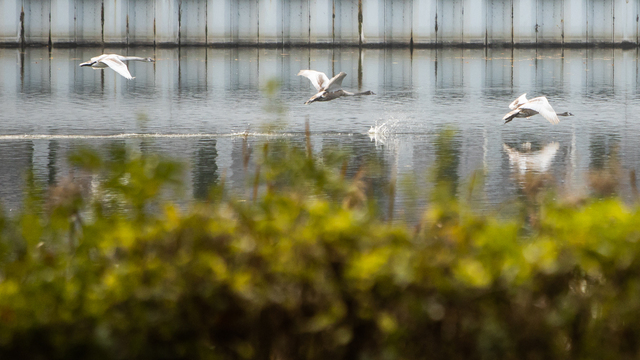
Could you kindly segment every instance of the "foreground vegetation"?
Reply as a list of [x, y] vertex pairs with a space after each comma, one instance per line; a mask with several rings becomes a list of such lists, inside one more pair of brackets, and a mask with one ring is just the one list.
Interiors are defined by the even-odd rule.
[[639, 358], [640, 352], [640, 211], [613, 197], [559, 203], [539, 194], [526, 199], [525, 210], [507, 220], [473, 213], [453, 196], [454, 190], [444, 178], [437, 186], [426, 212], [416, 224], [381, 221], [381, 212], [367, 193], [366, 168], [349, 177], [343, 166], [345, 155], [309, 156], [309, 149], [281, 143], [266, 144], [247, 200], [235, 199], [224, 190], [224, 178], [212, 189], [208, 199], [185, 210], [163, 199], [162, 194], [180, 184], [180, 165], [123, 148], [113, 148], [108, 160], [86, 150], [70, 157], [79, 172], [94, 178], [90, 191], [71, 181], [44, 192], [31, 184], [22, 216], [0, 221], [0, 359], [357, 359], [490, 358], [525, 359], [574, 358]]

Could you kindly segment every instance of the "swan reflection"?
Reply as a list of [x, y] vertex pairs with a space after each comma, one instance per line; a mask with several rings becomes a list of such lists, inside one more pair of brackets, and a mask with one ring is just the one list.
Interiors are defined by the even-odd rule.
[[509, 162], [511, 169], [517, 171], [521, 174], [524, 174], [528, 171], [543, 173], [548, 171], [551, 164], [560, 146], [558, 142], [552, 142], [544, 146], [541, 150], [535, 151], [531, 151], [531, 143], [528, 142], [521, 145], [521, 150], [515, 149], [503, 143], [503, 148], [509, 158]]

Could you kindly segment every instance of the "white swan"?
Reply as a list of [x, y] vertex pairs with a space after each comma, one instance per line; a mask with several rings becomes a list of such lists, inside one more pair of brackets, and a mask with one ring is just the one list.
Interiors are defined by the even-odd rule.
[[342, 72], [330, 79], [324, 73], [313, 70], [302, 70], [296, 75], [307, 77], [318, 92], [307, 101], [306, 100], [305, 105], [317, 101], [329, 101], [344, 96], [375, 95], [372, 91], [368, 91], [357, 93], [353, 93], [342, 90], [342, 81], [347, 74]]
[[559, 122], [558, 116], [574, 116], [570, 112], [566, 112], [557, 114], [549, 103], [546, 97], [537, 97], [527, 101], [526, 92], [512, 102], [508, 107], [513, 110], [504, 116], [505, 124], [513, 120], [513, 118], [528, 118], [537, 114], [540, 114], [552, 124], [558, 124]]
[[108, 67], [112, 69], [124, 77], [130, 80], [134, 78], [130, 73], [126, 64], [122, 61], [137, 61], [154, 62], [153, 58], [146, 58], [131, 56], [123, 56], [115, 54], [103, 54], [96, 57], [91, 58], [91, 60], [80, 64], [79, 67], [90, 66], [95, 69], [103, 69]]

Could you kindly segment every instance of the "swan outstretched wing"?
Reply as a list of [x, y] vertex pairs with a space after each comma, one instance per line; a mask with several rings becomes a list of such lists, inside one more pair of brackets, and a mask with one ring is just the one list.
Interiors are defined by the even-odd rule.
[[324, 90], [328, 92], [333, 92], [341, 89], [342, 87], [342, 81], [347, 74], [343, 72], [341, 72], [335, 76], [329, 80], [329, 81]]
[[318, 92], [322, 91], [327, 86], [330, 81], [328, 77], [323, 73], [318, 71], [312, 70], [300, 70], [297, 76], [303, 76], [309, 79], [314, 87], [315, 87]]
[[512, 110], [514, 110], [523, 104], [527, 103], [528, 101], [526, 97], [526, 93], [524, 93], [510, 104], [509, 107]]
[[532, 99], [525, 104], [520, 106], [519, 109], [528, 109], [536, 111], [551, 123], [554, 124], [558, 124], [559, 122], [558, 116], [545, 97], [538, 97], [533, 99]]
[[134, 78], [130, 73], [125, 63], [124, 63], [120, 60], [114, 57], [106, 57], [100, 60], [100, 61], [105, 64], [118, 73], [124, 77], [130, 80]]

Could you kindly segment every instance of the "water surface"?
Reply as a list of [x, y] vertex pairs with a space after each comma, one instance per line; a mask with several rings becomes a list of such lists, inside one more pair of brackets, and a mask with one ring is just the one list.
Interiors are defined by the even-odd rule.
[[[588, 193], [589, 173], [611, 166], [613, 158], [618, 170], [621, 194], [630, 201], [633, 193], [629, 173], [640, 165], [640, 137], [637, 50], [607, 49], [368, 49], [348, 48], [322, 49], [195, 48], [163, 49], [147, 47], [54, 49], [31, 47], [21, 49], [0, 49], [0, 168], [0, 200], [10, 212], [20, 207], [24, 173], [30, 168], [43, 183], [52, 184], [73, 173], [66, 163], [66, 153], [81, 145], [102, 146], [119, 142], [146, 151], [171, 155], [190, 164], [186, 179], [190, 195], [197, 198], [224, 175], [232, 188], [242, 189], [252, 170], [244, 166], [242, 153], [272, 138], [286, 138], [296, 142], [304, 141], [305, 120], [309, 118], [313, 151], [319, 153], [330, 146], [348, 149], [356, 155], [349, 168], [354, 173], [361, 164], [357, 159], [375, 159], [382, 169], [371, 176], [372, 193], [386, 203], [385, 184], [392, 178], [403, 179], [403, 187], [426, 194], [433, 185], [433, 165], [438, 160], [437, 139], [443, 129], [454, 128], [452, 163], [443, 170], [463, 194], [471, 175], [478, 170], [484, 174], [483, 182], [474, 188], [474, 206], [480, 209], [497, 209], [522, 193], [524, 178], [530, 172], [549, 174], [556, 185], [571, 192]], [[372, 90], [378, 95], [339, 99], [326, 103], [303, 104], [315, 91], [307, 79], [296, 76], [299, 70], [309, 68], [325, 72], [330, 76], [344, 70], [348, 74], [342, 85], [350, 91]], [[539, 116], [503, 124], [501, 118], [508, 110], [508, 103], [524, 92], [530, 97], [545, 95], [558, 112], [569, 111], [576, 115], [554, 126]], [[130, 82], [113, 71], [77, 67], [79, 63], [104, 52], [156, 58], [156, 63], [130, 63], [130, 70], [135, 79]], [[408, 192], [396, 193], [397, 213], [410, 203]], [[265, 90], [274, 79], [281, 89], [271, 98]], [[375, 125], [382, 126], [376, 135], [367, 133]]]

